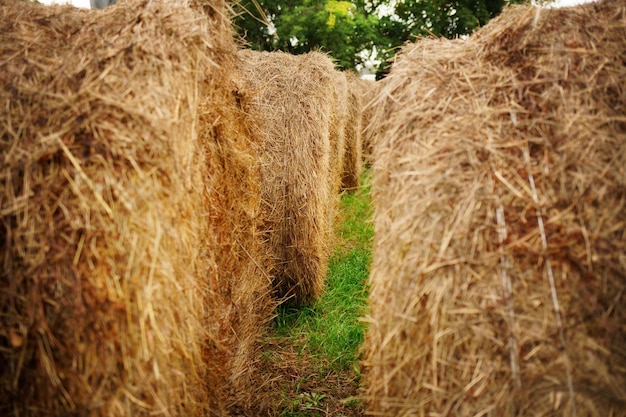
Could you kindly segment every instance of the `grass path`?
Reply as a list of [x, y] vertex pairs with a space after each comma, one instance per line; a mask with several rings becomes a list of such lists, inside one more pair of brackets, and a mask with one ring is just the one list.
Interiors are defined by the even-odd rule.
[[363, 414], [362, 405], [357, 398], [360, 379], [359, 367], [359, 349], [363, 339], [363, 326], [359, 319], [364, 313], [367, 298], [366, 285], [369, 269], [373, 231], [371, 223], [371, 209], [369, 197], [369, 177], [362, 179], [365, 186], [353, 193], [346, 193], [342, 196], [341, 211], [337, 229], [337, 243], [335, 252], [330, 261], [326, 288], [321, 298], [311, 307], [300, 309], [279, 308], [273, 329], [267, 337], [262, 356], [263, 398], [259, 398], [260, 415], [283, 417], [359, 416]]

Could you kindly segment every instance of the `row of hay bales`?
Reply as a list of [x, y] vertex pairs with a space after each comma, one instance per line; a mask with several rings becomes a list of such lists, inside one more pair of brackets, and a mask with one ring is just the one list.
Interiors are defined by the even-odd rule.
[[626, 59], [626, 6], [622, 0], [608, 0], [567, 9], [548, 9], [523, 6], [506, 8], [502, 15], [466, 40], [422, 39], [403, 48], [366, 112], [373, 116], [373, 198], [375, 209], [375, 236], [368, 324], [364, 360], [367, 415], [389, 416], [626, 416]]
[[309, 304], [319, 296], [323, 288], [333, 241], [334, 222], [337, 214], [340, 190], [358, 188], [361, 166], [360, 116], [361, 96], [356, 75], [338, 72], [328, 56], [317, 51], [297, 56], [281, 52], [261, 52], [242, 50], [238, 55], [242, 61], [241, 70], [238, 74], [238, 92], [242, 108], [252, 122], [249, 123], [259, 148], [259, 154], [262, 189], [261, 193], [263, 226], [262, 233], [270, 254], [266, 268], [273, 281], [275, 299], [295, 305]]
[[258, 52], [243, 50], [238, 54], [245, 63], [242, 67], [240, 86], [242, 106], [248, 115], [259, 122], [251, 123], [259, 140], [262, 182], [264, 186], [261, 194], [264, 214], [264, 239], [272, 254], [267, 270], [274, 280], [274, 290], [277, 298], [296, 303], [306, 303], [317, 297], [321, 292], [328, 262], [334, 215], [339, 188], [338, 164], [342, 157], [336, 152], [343, 149], [343, 133], [337, 124], [337, 119], [345, 120], [344, 116], [337, 117], [338, 103], [346, 101], [347, 88], [345, 77], [338, 84], [333, 64], [326, 55], [316, 52], [300, 56], [279, 52]]
[[0, 0], [0, 127], [1, 141], [0, 232], [0, 416], [225, 415], [253, 404], [258, 342], [278, 302], [288, 299], [296, 303], [310, 303], [321, 291], [332, 240], [332, 225], [344, 169], [357, 169], [357, 162], [344, 165], [347, 132], [359, 112], [348, 114], [348, 80], [319, 52], [300, 57], [239, 52], [232, 32], [229, 6], [224, 0], [170, 1], [127, 0], [102, 11], [79, 10], [68, 6], [44, 6], [13, 0]]

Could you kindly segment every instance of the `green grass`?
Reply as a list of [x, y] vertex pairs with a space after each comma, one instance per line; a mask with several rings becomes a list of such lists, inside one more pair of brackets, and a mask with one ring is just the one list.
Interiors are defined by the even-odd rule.
[[266, 367], [275, 371], [268, 379], [276, 406], [267, 415], [285, 417], [320, 417], [326, 415], [359, 416], [363, 415], [363, 405], [358, 398], [358, 387], [360, 382], [359, 363], [359, 350], [364, 338], [364, 327], [360, 319], [365, 313], [373, 231], [371, 219], [369, 176], [366, 171], [362, 181], [365, 186], [355, 192], [342, 195], [340, 213], [336, 231], [337, 238], [335, 251], [329, 262], [329, 270], [323, 295], [311, 306], [304, 308], [291, 308], [283, 306], [278, 308], [274, 331], [269, 339]]
[[373, 231], [371, 219], [369, 176], [364, 174], [362, 188], [353, 193], [343, 193], [341, 200], [341, 223], [338, 227], [338, 241], [336, 250], [329, 262], [329, 271], [325, 289], [320, 299], [309, 308], [297, 309], [281, 307], [277, 313], [277, 335], [291, 338], [303, 354], [307, 354], [323, 368], [339, 371], [351, 369], [358, 373], [358, 351], [364, 337], [363, 326], [359, 319], [363, 316], [367, 297], [366, 284], [369, 272]]

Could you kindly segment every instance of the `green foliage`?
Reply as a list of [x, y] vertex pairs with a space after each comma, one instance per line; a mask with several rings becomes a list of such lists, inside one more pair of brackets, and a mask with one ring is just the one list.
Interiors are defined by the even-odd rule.
[[387, 62], [402, 44], [418, 36], [431, 35], [452, 38], [470, 33], [500, 13], [507, 3], [524, 3], [530, 0], [355, 0], [349, 1], [327, 0], [242, 0], [234, 6], [238, 14], [235, 23], [240, 33], [252, 49], [269, 51], [278, 50], [299, 54], [318, 49], [330, 53], [342, 69], [354, 69], [368, 59], [374, 50], [381, 61], [380, 76], [384, 71]]
[[479, 27], [483, 26], [491, 19], [497, 16], [503, 9], [505, 5], [513, 3], [526, 3], [530, 0], [397, 0], [392, 14], [381, 17], [380, 22], [381, 33], [388, 42], [382, 50], [382, 55], [389, 59], [394, 53], [396, 49], [408, 40], [421, 36], [433, 36], [451, 38], [470, 34]]
[[305, 53], [315, 49], [330, 53], [337, 62], [338, 67], [345, 69], [354, 68], [363, 62], [363, 58], [359, 55], [360, 51], [371, 49], [376, 43], [378, 18], [365, 10], [363, 2], [356, 2], [327, 0], [323, 1], [309, 0], [298, 1], [256, 0], [243, 0], [234, 7], [238, 13], [235, 23], [240, 33], [252, 49], [269, 51], [280, 50], [296, 54]]

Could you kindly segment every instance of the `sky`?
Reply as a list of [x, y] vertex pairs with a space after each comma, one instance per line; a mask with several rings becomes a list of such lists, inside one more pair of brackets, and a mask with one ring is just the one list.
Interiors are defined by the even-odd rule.
[[[88, 8], [90, 7], [90, 0], [38, 0], [42, 3], [47, 4], [53, 4], [51, 3], [59, 4], [63, 4], [68, 3], [72, 4], [77, 7], [81, 7]], [[592, 0], [557, 0], [552, 7], [564, 7], [571, 6], [591, 1]]]

